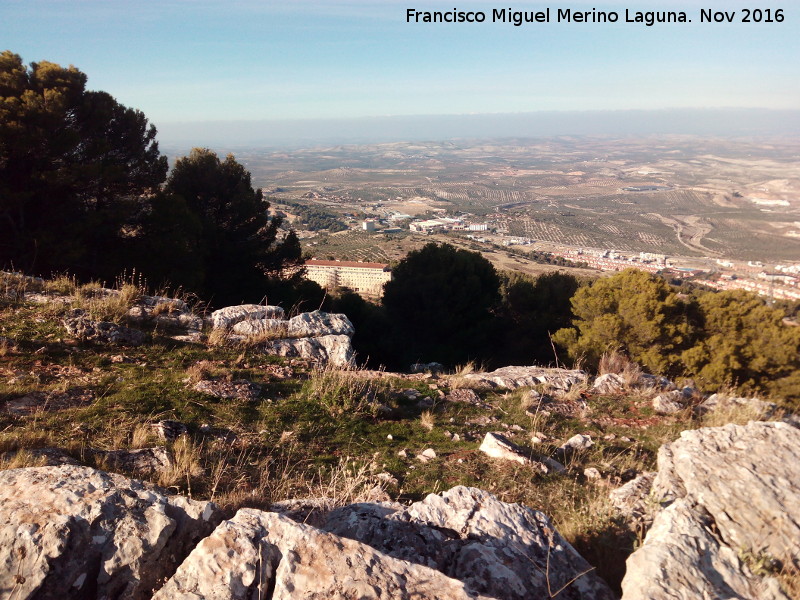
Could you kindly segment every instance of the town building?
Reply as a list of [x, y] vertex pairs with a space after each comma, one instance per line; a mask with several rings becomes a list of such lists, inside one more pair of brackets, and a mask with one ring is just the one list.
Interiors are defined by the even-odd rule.
[[363, 295], [378, 296], [382, 295], [383, 287], [385, 283], [391, 280], [391, 271], [388, 264], [378, 263], [310, 259], [305, 262], [307, 279], [314, 281], [324, 288], [331, 290], [341, 286]]

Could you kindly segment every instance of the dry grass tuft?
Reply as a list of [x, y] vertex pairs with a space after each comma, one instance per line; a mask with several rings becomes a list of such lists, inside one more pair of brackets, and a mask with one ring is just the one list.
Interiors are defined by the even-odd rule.
[[304, 391], [309, 398], [319, 403], [331, 416], [336, 417], [346, 413], [362, 413], [371, 412], [376, 405], [374, 401], [377, 395], [387, 385], [383, 380], [363, 376], [359, 370], [348, 370], [329, 365], [313, 369], [308, 380], [304, 386]]
[[425, 429], [431, 431], [434, 429], [435, 423], [433, 412], [429, 410], [424, 410], [420, 416], [420, 425]]
[[189, 436], [183, 435], [172, 444], [171, 451], [172, 463], [168, 469], [161, 473], [158, 483], [165, 487], [179, 486], [185, 484], [190, 498], [192, 491], [192, 480], [205, 474], [202, 464], [203, 445], [195, 443]]

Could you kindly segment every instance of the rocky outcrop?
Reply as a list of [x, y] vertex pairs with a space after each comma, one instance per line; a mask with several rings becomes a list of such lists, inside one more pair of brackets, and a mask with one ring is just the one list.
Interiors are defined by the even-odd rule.
[[547, 474], [553, 472], [563, 472], [566, 468], [556, 461], [547, 457], [535, 455], [531, 452], [515, 444], [499, 433], [488, 432], [485, 436], [479, 450], [491, 458], [516, 462], [527, 465], [531, 465], [542, 474]]
[[261, 347], [264, 353], [287, 357], [296, 357], [308, 359], [324, 364], [329, 364], [342, 367], [351, 365], [355, 355], [351, 342], [351, 338], [345, 335], [328, 335], [320, 337], [291, 339], [280, 339], [264, 342]]
[[159, 600], [208, 598], [219, 599], [248, 599], [262, 594], [275, 600], [293, 598], [358, 599], [459, 599], [476, 598], [512, 600], [551, 596], [560, 590], [559, 599], [613, 599], [609, 589], [553, 527], [545, 515], [522, 506], [500, 502], [490, 494], [473, 488], [456, 487], [440, 495], [433, 495], [404, 509], [392, 504], [359, 504], [347, 506], [316, 519], [318, 527], [296, 522], [283, 515], [243, 508], [197, 547], [155, 598]]
[[200, 539], [208, 535], [219, 521], [218, 512], [213, 504], [166, 496], [155, 488], [131, 479], [85, 467], [60, 466], [8, 470], [0, 473], [0, 597], [47, 599], [123, 598], [136, 600], [150, 597], [153, 589], [172, 574], [177, 566]]
[[284, 319], [284, 312], [283, 308], [276, 306], [249, 304], [226, 307], [212, 312], [211, 317], [212, 326], [216, 329], [229, 329], [238, 323], [247, 320], [270, 319]]
[[259, 305], [242, 305], [223, 308], [212, 313], [212, 322], [214, 327], [229, 331], [228, 337], [235, 340], [255, 342], [263, 352], [274, 355], [301, 358], [340, 367], [351, 366], [355, 355], [351, 341], [354, 329], [346, 315], [316, 311], [300, 314], [287, 320], [283, 318], [283, 308]]
[[214, 380], [210, 379], [197, 382], [193, 387], [194, 390], [219, 398], [252, 401], [257, 400], [261, 393], [261, 386], [253, 382], [241, 379], [232, 381], [222, 380]]
[[134, 306], [129, 309], [128, 318], [135, 323], [143, 323], [157, 326], [161, 330], [174, 334], [173, 337], [187, 341], [199, 341], [204, 323], [202, 318], [194, 314], [184, 300], [160, 296], [141, 295]]
[[342, 335], [350, 337], [354, 334], [354, 328], [348, 317], [344, 314], [328, 313], [317, 311], [307, 313], [302, 313], [288, 320], [288, 337], [293, 338], [297, 338], [320, 337], [334, 335]]
[[567, 391], [574, 386], [587, 383], [588, 375], [583, 371], [558, 368], [547, 368], [531, 366], [508, 366], [486, 373], [471, 373], [463, 376], [464, 380], [478, 386], [505, 389], [516, 389], [520, 387], [528, 387], [543, 384], [554, 390]]
[[658, 512], [643, 544], [629, 559], [623, 586], [624, 600], [710, 597], [751, 598], [784, 598], [773, 579], [757, 576], [748, 566], [746, 557], [756, 557], [786, 565], [799, 565], [800, 554], [800, 430], [783, 422], [750, 422], [746, 426], [730, 424], [723, 427], [684, 431], [679, 440], [661, 447], [658, 457], [658, 473], [653, 482], [650, 498], [668, 507]]
[[144, 332], [110, 322], [92, 320], [83, 309], [75, 309], [64, 318], [63, 322], [68, 334], [79, 339], [93, 342], [124, 346], [140, 346], [146, 339]]

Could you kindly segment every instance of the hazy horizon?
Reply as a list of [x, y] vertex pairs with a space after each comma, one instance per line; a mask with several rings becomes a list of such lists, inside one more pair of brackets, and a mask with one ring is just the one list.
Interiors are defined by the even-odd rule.
[[685, 135], [732, 137], [751, 137], [800, 134], [800, 110], [712, 108], [694, 109], [679, 108], [675, 109], [650, 110], [542, 111], [521, 113], [397, 116], [326, 119], [196, 121], [155, 123], [162, 150], [182, 153], [195, 146], [232, 148], [237, 147], [294, 148], [344, 144], [438, 141], [457, 139], [526, 138], [558, 136], [590, 136], [597, 135], [618, 136]]

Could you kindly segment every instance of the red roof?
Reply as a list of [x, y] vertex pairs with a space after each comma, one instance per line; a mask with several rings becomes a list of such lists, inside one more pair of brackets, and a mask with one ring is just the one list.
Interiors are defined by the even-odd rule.
[[305, 262], [306, 265], [313, 266], [327, 266], [350, 267], [362, 268], [383, 269], [388, 268], [388, 264], [381, 263], [365, 262], [339, 261], [311, 259]]

